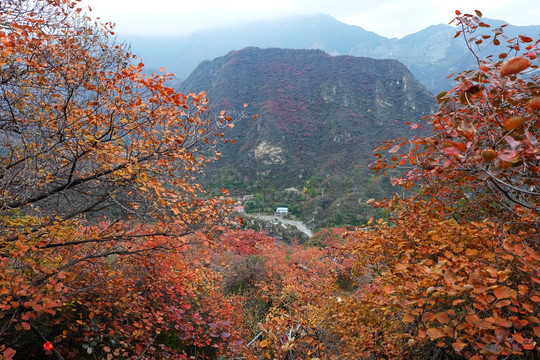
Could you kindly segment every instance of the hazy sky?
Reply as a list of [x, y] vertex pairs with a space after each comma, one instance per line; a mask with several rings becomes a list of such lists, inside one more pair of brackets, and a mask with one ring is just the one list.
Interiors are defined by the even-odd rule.
[[119, 34], [186, 34], [202, 29], [298, 14], [313, 14], [322, 13], [330, 15], [344, 23], [360, 26], [365, 29], [387, 37], [401, 37], [413, 33], [433, 24], [447, 23], [451, 20], [456, 9], [466, 12], [471, 12], [476, 9], [481, 10], [485, 17], [504, 20], [515, 25], [540, 25], [540, 6], [538, 0], [358, 0], [180, 0], [83, 0], [94, 10], [90, 13], [93, 18], [99, 16], [103, 20], [116, 22]]

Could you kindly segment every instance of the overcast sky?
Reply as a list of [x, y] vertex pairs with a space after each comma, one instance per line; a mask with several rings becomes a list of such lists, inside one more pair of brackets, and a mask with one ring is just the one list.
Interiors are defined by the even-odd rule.
[[540, 25], [540, 9], [539, 0], [361, 0], [174, 0], [84, 0], [84, 4], [90, 5], [92, 9], [90, 15], [94, 18], [99, 16], [104, 21], [111, 21], [117, 23], [117, 32], [121, 34], [186, 34], [203, 29], [299, 14], [313, 14], [322, 13], [330, 15], [342, 22], [353, 25], [357, 25], [386, 37], [402, 37], [425, 28], [433, 24], [447, 23], [451, 20], [456, 9], [466, 12], [471, 12], [476, 9], [481, 10], [485, 17], [504, 20], [514, 25]]

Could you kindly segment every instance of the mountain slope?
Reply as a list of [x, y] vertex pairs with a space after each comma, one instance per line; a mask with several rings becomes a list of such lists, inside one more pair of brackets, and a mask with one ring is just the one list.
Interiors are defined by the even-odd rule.
[[319, 50], [296, 50], [247, 48], [239, 51], [233, 51], [223, 57], [201, 63], [181, 85], [181, 92], [206, 91], [212, 110], [227, 109], [232, 116], [243, 109], [243, 104], [248, 103], [248, 117], [237, 123], [228, 136], [237, 139], [237, 143], [221, 149], [224, 156], [207, 170], [208, 183], [224, 185], [236, 193], [249, 193], [271, 189], [281, 190], [291, 187], [313, 189], [313, 198], [323, 193], [336, 199], [349, 193], [365, 194], [373, 176], [366, 166], [373, 161], [372, 152], [382, 140], [398, 137], [409, 131], [405, 121], [417, 122], [433, 108], [434, 100], [425, 88], [417, 82], [404, 65], [395, 60], [380, 60], [347, 56], [331, 56]]

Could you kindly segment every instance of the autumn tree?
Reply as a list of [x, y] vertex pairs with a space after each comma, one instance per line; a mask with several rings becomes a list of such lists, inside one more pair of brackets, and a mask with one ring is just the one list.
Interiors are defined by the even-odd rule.
[[[56, 346], [60, 342], [68, 356], [79, 358], [81, 348], [74, 352], [69, 342], [78, 345], [93, 332], [118, 334], [116, 340], [107, 344], [101, 339], [85, 348], [108, 349], [107, 354], [115, 354], [114, 346], [121, 347], [124, 355], [142, 356], [174, 348], [155, 345], [166, 317], [155, 309], [164, 306], [161, 300], [143, 294], [160, 294], [168, 299], [169, 317], [197, 297], [186, 283], [160, 282], [159, 272], [184, 274], [188, 279], [206, 274], [165, 256], [182, 253], [191, 244], [212, 243], [212, 233], [221, 230], [228, 220], [227, 200], [206, 197], [194, 177], [208, 161], [218, 155], [211, 151], [212, 144], [223, 136], [219, 128], [232, 119], [222, 115], [214, 120], [209, 117], [204, 93], [183, 95], [164, 85], [170, 74], [144, 76], [142, 72], [144, 65], [127, 51], [125, 45], [114, 43], [112, 25], [92, 23], [74, 0], [11, 0], [0, 3], [0, 228], [0, 352], [6, 360], [25, 349], [27, 356], [49, 351], [62, 358]], [[179, 342], [192, 336], [188, 325], [175, 326], [165, 325]], [[127, 334], [131, 315], [142, 317], [140, 332]], [[99, 318], [104, 323], [92, 331], [89, 321]], [[177, 346], [175, 356], [187, 353]], [[213, 292], [212, 285], [199, 286]], [[138, 304], [143, 296], [148, 306]], [[191, 321], [203, 316], [192, 314]]]
[[[421, 184], [423, 194], [443, 199], [459, 213], [463, 212], [451, 204], [459, 204], [460, 209], [469, 209], [468, 217], [476, 213], [480, 217], [492, 215], [496, 217], [518, 215], [514, 211], [515, 206], [538, 213], [538, 198], [540, 194], [538, 151], [538, 131], [540, 124], [538, 117], [540, 94], [538, 87], [539, 78], [534, 70], [538, 68], [539, 42], [525, 35], [510, 39], [504, 35], [504, 25], [492, 30], [492, 34], [478, 34], [479, 29], [490, 28], [483, 20], [478, 15], [460, 14], [453, 20], [460, 28], [455, 36], [463, 36], [472, 53], [478, 59], [478, 69], [461, 72], [456, 78], [456, 86], [449, 91], [438, 94], [439, 111], [429, 119], [434, 131], [431, 136], [417, 136], [389, 141], [377, 150], [387, 150], [390, 156], [386, 156], [380, 151], [375, 152], [378, 159], [375, 165], [376, 171], [410, 164], [413, 168], [399, 178], [394, 179], [394, 183], [407, 188]], [[477, 53], [480, 47], [506, 44], [504, 51], [495, 59], [491, 56], [482, 60]], [[476, 209], [468, 208], [464, 203]], [[418, 124], [411, 124], [415, 129]]]
[[437, 201], [396, 201], [387, 207], [398, 214], [387, 222], [380, 221], [373, 225], [371, 231], [352, 231], [344, 248], [345, 255], [354, 257], [353, 277], [357, 278], [369, 276], [371, 282], [359, 283], [357, 289], [337, 306], [328, 303], [322, 314], [336, 321], [330, 322], [331, 332], [347, 338], [342, 352], [352, 357], [378, 358], [383, 357], [457, 359], [496, 359], [502, 356], [509, 358], [534, 358], [540, 329], [538, 314], [540, 295], [537, 286], [540, 256], [527, 242], [536, 236], [534, 228], [514, 234], [512, 228], [490, 221], [460, 223], [438, 208]]
[[[539, 284], [540, 263], [538, 221], [540, 187], [538, 146], [540, 78], [533, 71], [537, 69], [540, 41], [523, 35], [512, 39], [505, 37], [503, 27], [494, 29], [491, 34], [479, 34], [480, 30], [490, 26], [481, 20], [481, 13], [463, 14], [457, 12], [458, 37], [462, 35], [478, 60], [478, 69], [459, 73], [454, 88], [438, 95], [439, 111], [428, 118], [433, 134], [389, 141], [376, 151], [375, 170], [409, 166], [403, 175], [394, 179], [394, 184], [416, 191], [407, 199], [394, 198], [383, 202], [369, 201], [372, 205], [385, 208], [391, 215], [387, 222], [380, 220], [369, 224], [369, 228], [351, 232], [343, 249], [343, 256], [354, 258], [353, 277], [372, 280], [357, 284], [357, 288], [338, 305], [328, 303], [320, 310], [325, 316], [334, 319], [328, 330], [344, 339], [343, 354], [351, 358], [510, 359], [536, 359], [540, 353]], [[506, 50], [497, 58], [480, 59], [476, 51], [485, 44], [498, 46], [505, 42]]]

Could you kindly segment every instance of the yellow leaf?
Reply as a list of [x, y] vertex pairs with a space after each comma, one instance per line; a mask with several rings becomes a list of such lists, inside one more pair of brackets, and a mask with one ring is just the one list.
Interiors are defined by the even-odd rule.
[[271, 342], [269, 339], [266, 339], [262, 341], [261, 340], [260, 345], [263, 349], [264, 348], [269, 346]]

